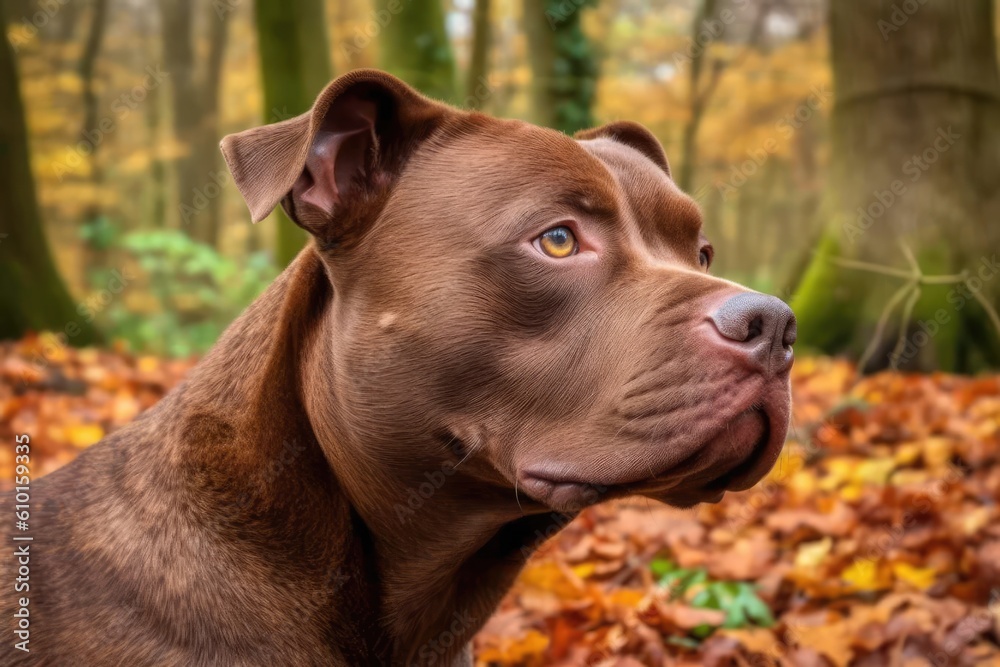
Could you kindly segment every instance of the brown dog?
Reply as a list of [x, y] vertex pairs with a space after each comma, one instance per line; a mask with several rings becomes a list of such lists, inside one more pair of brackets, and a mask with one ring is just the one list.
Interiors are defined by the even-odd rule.
[[[783, 303], [707, 274], [711, 256], [697, 206], [674, 185], [663, 150], [648, 130], [621, 121], [571, 137], [521, 122], [500, 120], [434, 103], [383, 72], [355, 71], [332, 82], [306, 115], [225, 138], [221, 148], [256, 222], [279, 204], [316, 239], [226, 333], [188, 379], [149, 412], [32, 487], [30, 591], [2, 595], [2, 615], [10, 623], [18, 596], [30, 599], [30, 652], [13, 649], [18, 619], [3, 641], [14, 663], [38, 665], [468, 665], [468, 641], [490, 615], [539, 539], [587, 504], [635, 493], [686, 507], [753, 484], [775, 463], [787, 429], [794, 318]], [[8, 587], [18, 568], [8, 533], [2, 546]]]

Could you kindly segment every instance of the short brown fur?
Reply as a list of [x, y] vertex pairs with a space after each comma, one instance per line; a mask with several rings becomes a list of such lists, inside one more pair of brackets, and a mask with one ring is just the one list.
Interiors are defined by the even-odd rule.
[[[704, 240], [697, 206], [673, 184], [662, 148], [642, 126], [619, 122], [573, 138], [530, 125], [462, 111], [427, 100], [386, 74], [358, 70], [330, 84], [310, 114], [227, 138], [222, 147], [256, 221], [279, 203], [316, 239], [234, 324], [183, 383], [143, 416], [33, 486], [30, 654], [11, 649], [13, 629], [5, 636], [6, 665], [469, 665], [468, 641], [486, 621], [539, 541], [588, 503], [637, 492], [683, 506], [707, 499], [701, 488], [736, 463], [730, 448], [713, 444], [740, 410], [769, 400], [772, 440], [781, 439], [787, 422], [787, 376], [770, 380], [723, 361], [703, 343], [703, 321], [711, 303], [746, 289], [708, 275], [698, 263]], [[574, 220], [589, 251], [564, 264], [536, 253], [531, 239], [563, 220]], [[552, 465], [585, 487], [581, 502], [543, 496], [531, 489], [525, 470]], [[773, 445], [752, 472], [759, 479], [776, 457]], [[14, 594], [0, 596], [0, 613], [10, 624]], [[2, 536], [3, 563], [12, 564], [10, 535]]]

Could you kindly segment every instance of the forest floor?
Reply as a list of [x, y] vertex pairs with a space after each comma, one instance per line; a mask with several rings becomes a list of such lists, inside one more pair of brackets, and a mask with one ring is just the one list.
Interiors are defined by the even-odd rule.
[[[785, 452], [768, 479], [746, 493], [728, 494], [722, 503], [681, 511], [638, 498], [590, 508], [543, 547], [531, 561], [497, 612], [475, 639], [477, 664], [530, 667], [556, 665], [716, 665], [889, 666], [1000, 665], [1000, 376], [969, 377], [886, 374], [860, 379], [846, 362], [817, 358], [799, 360], [793, 372], [794, 424]], [[14, 433], [31, 434], [34, 478], [56, 468], [157, 401], [194, 363], [125, 354], [122, 350], [63, 350], [32, 338], [0, 345], [0, 442], [13, 442]], [[13, 448], [0, 447], [0, 486], [8, 489], [13, 475]]]

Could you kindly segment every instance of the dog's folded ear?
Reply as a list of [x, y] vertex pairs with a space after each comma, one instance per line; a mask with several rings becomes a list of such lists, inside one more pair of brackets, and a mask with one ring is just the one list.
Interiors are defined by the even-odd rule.
[[637, 150], [658, 165], [667, 175], [672, 177], [669, 164], [662, 146], [658, 140], [649, 130], [639, 123], [628, 121], [615, 121], [602, 126], [577, 132], [573, 137], [579, 140], [589, 140], [601, 138], [608, 138], [619, 142]]
[[377, 70], [356, 70], [340, 77], [327, 86], [318, 97], [310, 111], [291, 119], [226, 136], [220, 145], [236, 185], [247, 204], [254, 222], [262, 221], [280, 202], [295, 222], [314, 235], [324, 235], [339, 210], [391, 183], [400, 170], [408, 152], [435, 129], [450, 109], [421, 95], [398, 79]]

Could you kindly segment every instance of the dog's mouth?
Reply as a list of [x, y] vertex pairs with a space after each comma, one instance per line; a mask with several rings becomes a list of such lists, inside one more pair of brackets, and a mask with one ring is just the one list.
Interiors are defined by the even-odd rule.
[[605, 482], [576, 476], [564, 467], [534, 466], [519, 474], [521, 488], [529, 495], [548, 507], [559, 511], [574, 512], [601, 501], [632, 495], [642, 495], [679, 507], [689, 507], [702, 502], [719, 502], [727, 491], [742, 491], [750, 488], [772, 469], [783, 446], [787, 425], [786, 410], [769, 410], [759, 405], [752, 405], [729, 420], [688, 457], [661, 470], [649, 469], [633, 478], [624, 480], [609, 479]]

